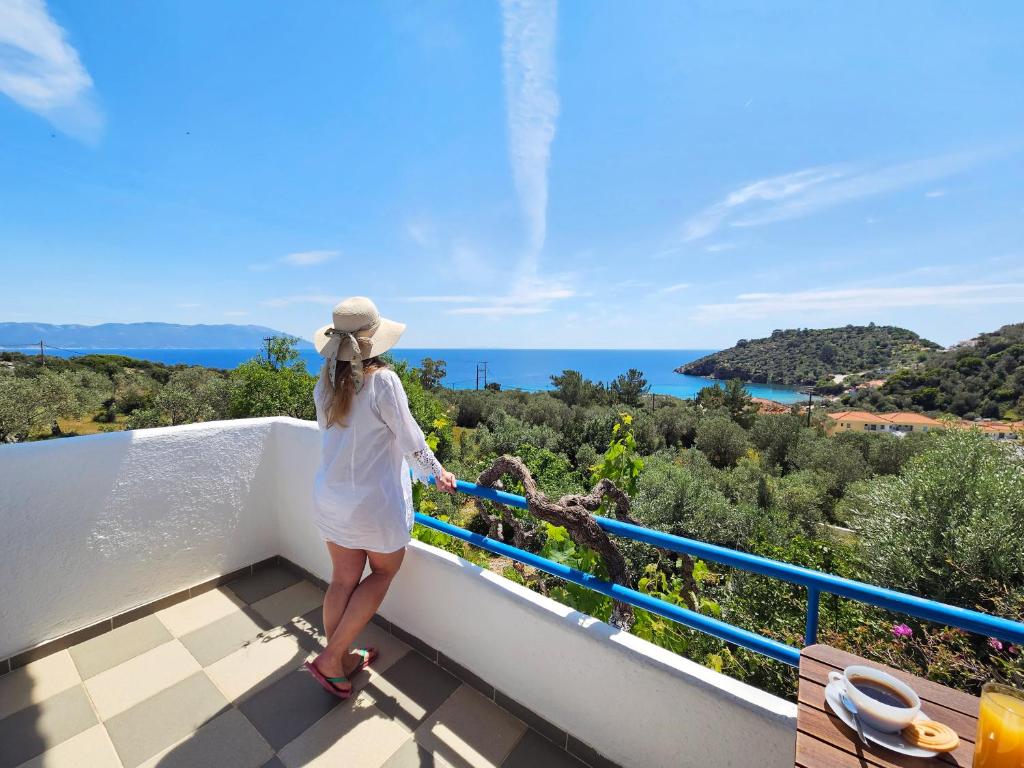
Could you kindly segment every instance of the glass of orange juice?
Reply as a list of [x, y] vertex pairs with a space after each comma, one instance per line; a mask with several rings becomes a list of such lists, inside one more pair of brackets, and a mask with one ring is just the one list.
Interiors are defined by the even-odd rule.
[[974, 768], [1024, 768], [1024, 692], [1002, 684], [991, 682], [983, 686], [980, 707], [974, 762]]

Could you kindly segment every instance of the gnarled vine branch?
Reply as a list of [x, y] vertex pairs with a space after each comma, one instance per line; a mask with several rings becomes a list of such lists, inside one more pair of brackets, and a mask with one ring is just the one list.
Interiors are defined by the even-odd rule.
[[[629, 515], [630, 502], [626, 494], [609, 479], [601, 479], [587, 495], [568, 494], [553, 502], [538, 489], [530, 471], [519, 458], [507, 455], [496, 458], [492, 465], [481, 473], [477, 481], [480, 486], [502, 489], [501, 478], [507, 475], [514, 477], [522, 483], [529, 513], [549, 523], [564, 527], [573, 541], [578, 545], [585, 546], [597, 552], [607, 567], [610, 580], [623, 586], [630, 587], [630, 576], [626, 562], [617, 546], [598, 524], [591, 514], [599, 508], [606, 497], [611, 500], [616, 518], [628, 522], [635, 522]], [[502, 506], [498, 514], [491, 513], [481, 499], [475, 499], [478, 509], [489, 525], [489, 536], [503, 540], [506, 527], [511, 532], [512, 544], [524, 549], [527, 543], [537, 532], [515, 516], [508, 507]], [[616, 601], [610, 621], [615, 626], [627, 630], [631, 627], [633, 619], [632, 607], [627, 604]]]

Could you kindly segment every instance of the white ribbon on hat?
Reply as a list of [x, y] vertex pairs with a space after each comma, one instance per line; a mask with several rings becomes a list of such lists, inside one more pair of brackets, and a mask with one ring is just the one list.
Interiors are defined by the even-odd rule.
[[328, 374], [332, 389], [335, 385], [336, 364], [343, 344], [348, 341], [352, 348], [352, 356], [350, 360], [353, 384], [357, 393], [361, 391], [364, 380], [364, 375], [362, 359], [362, 351], [358, 340], [353, 332], [345, 331], [331, 327], [324, 332], [327, 337], [339, 337], [339, 343], [327, 360]]

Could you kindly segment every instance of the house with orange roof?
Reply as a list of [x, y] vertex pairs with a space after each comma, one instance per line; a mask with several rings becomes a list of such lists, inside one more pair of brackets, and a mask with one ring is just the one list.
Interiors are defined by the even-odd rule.
[[826, 424], [826, 431], [830, 434], [846, 431], [887, 431], [889, 424], [880, 415], [864, 411], [842, 411], [828, 413], [829, 420]]
[[902, 433], [913, 432], [927, 432], [945, 428], [943, 422], [920, 413], [912, 412], [896, 412], [898, 413], [881, 414], [881, 417], [891, 424], [889, 431]]
[[903, 412], [879, 414], [862, 411], [842, 411], [827, 414], [830, 420], [826, 424], [826, 431], [830, 434], [845, 431], [886, 432], [898, 434], [913, 432], [925, 432], [943, 429], [944, 425], [941, 421], [916, 412]]
[[977, 422], [963, 421], [962, 424], [965, 428], [978, 428], [989, 438], [997, 441], [1010, 440], [1019, 440], [1024, 438], [1024, 422], [1004, 423], [1006, 422]]

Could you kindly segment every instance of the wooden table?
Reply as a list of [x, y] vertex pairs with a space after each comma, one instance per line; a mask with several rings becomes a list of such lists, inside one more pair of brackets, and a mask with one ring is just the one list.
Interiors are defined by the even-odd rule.
[[[979, 706], [979, 698], [821, 644], [805, 647], [801, 653], [799, 670], [798, 715], [795, 766], [802, 768], [858, 768], [862, 767], [903, 768], [908, 767], [941, 768], [942, 764], [969, 768], [972, 764]], [[834, 714], [824, 698], [828, 672], [860, 663], [884, 670], [910, 685], [921, 698], [923, 711], [933, 719], [951, 726], [960, 737], [960, 744], [955, 751], [932, 758], [911, 758], [871, 744], [864, 746], [853, 731]]]

